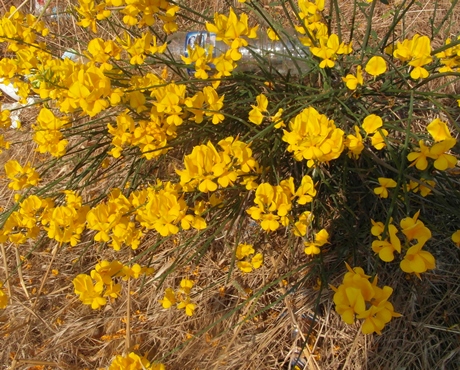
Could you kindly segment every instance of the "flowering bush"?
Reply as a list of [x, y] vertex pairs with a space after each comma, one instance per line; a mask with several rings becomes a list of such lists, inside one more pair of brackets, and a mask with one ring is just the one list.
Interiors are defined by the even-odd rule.
[[[63, 57], [50, 36], [56, 37], [53, 25], [13, 7], [0, 19], [0, 40], [7, 54], [0, 62], [2, 84], [12, 84], [25, 110], [32, 99], [37, 109], [28, 140], [34, 147], [34, 160], [24, 162], [11, 158], [3, 166], [14, 203], [1, 213], [0, 242], [16, 251], [30, 244], [41, 248], [44, 239], [54, 244], [53, 257], [65, 259], [64, 247], [70, 246], [84, 253], [90, 244], [102, 255], [72, 275], [73, 291], [82, 304], [99, 313], [121, 305], [120, 296], [130, 302], [131, 284], [154, 285], [163, 297], [150, 309], [188, 321], [205, 309], [199, 300], [211, 296], [217, 284], [200, 277], [198, 266], [206, 261], [220, 267], [224, 262], [212, 260], [220, 253], [228, 265], [220, 270], [245, 296], [244, 303], [223, 318], [232, 316], [281, 282], [289, 280], [297, 290], [301, 281], [320, 278], [319, 296], [347, 266], [343, 282], [328, 295], [342, 321], [351, 325], [361, 320], [363, 334], [383, 334], [394, 318], [405, 320], [388, 299], [398, 294], [397, 287], [377, 286], [377, 272], [382, 280], [393, 273], [406, 277], [411, 285], [436, 270], [435, 239], [451, 239], [445, 249], [460, 245], [458, 226], [460, 199], [456, 182], [459, 98], [434, 83], [448, 77], [458, 78], [460, 36], [439, 41], [440, 31], [455, 7], [455, 1], [441, 24], [431, 29], [432, 35], [397, 33], [397, 25], [414, 3], [391, 4], [392, 24], [379, 36], [372, 28], [373, 13], [382, 1], [354, 2], [353, 22], [346, 27], [337, 2], [299, 0], [282, 6], [294, 29], [287, 33], [271, 12], [263, 10], [256, 1], [239, 1], [241, 8], [218, 11], [210, 18], [173, 1], [80, 0], [68, 12], [88, 35], [78, 50]], [[165, 369], [164, 365], [150, 363], [147, 356], [167, 362], [180, 345], [163, 354], [150, 353], [144, 358], [133, 352], [115, 357], [108, 369]], [[0, 117], [0, 146], [7, 154], [19, 143], [9, 140], [12, 112], [4, 108]], [[242, 288], [237, 280], [264, 273], [269, 277], [257, 291]], [[274, 261], [284, 257], [275, 243], [289, 245], [285, 259], [292, 265], [282, 274]], [[367, 20], [363, 40], [355, 36], [355, 16], [362, 13]], [[186, 20], [197, 18], [198, 36], [178, 32]], [[16, 298], [0, 284], [0, 309]], [[212, 325], [194, 329], [200, 336], [218, 324]], [[160, 308], [183, 310], [181, 317]], [[259, 314], [276, 304], [267, 301]], [[448, 213], [454, 221], [439, 222]], [[244, 313], [241, 324], [251, 315]]]

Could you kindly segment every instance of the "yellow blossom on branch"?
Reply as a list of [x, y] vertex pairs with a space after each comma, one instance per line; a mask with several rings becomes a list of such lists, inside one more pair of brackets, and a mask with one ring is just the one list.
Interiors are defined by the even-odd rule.
[[253, 269], [257, 269], [261, 267], [263, 263], [263, 257], [262, 253], [255, 254], [255, 250], [252, 245], [248, 244], [238, 244], [235, 254], [238, 260], [236, 263], [238, 267], [242, 272], [246, 273], [250, 273]]
[[268, 100], [264, 94], [259, 94], [256, 98], [257, 105], [251, 105], [252, 109], [249, 113], [249, 121], [257, 125], [261, 124], [264, 118], [264, 117], [263, 113], [267, 112], [268, 104]]
[[364, 120], [363, 119], [362, 127], [367, 134], [372, 134], [376, 133], [379, 128], [383, 126], [383, 122], [382, 118], [374, 114], [373, 114], [366, 116]]
[[451, 238], [451, 239], [455, 244], [458, 247], [460, 247], [460, 230], [455, 231], [452, 235]]
[[449, 129], [446, 123], [442, 121], [438, 118], [435, 118], [426, 128], [427, 130], [436, 142], [439, 142], [447, 139], [451, 139], [452, 137], [450, 133]]
[[284, 134], [282, 140], [289, 144], [286, 151], [292, 152], [295, 160], [300, 161], [306, 158], [308, 167], [313, 167], [318, 162], [328, 162], [339, 157], [344, 148], [344, 133], [342, 129], [337, 128], [333, 121], [328, 119], [325, 115], [320, 114], [317, 110], [312, 107], [308, 107], [291, 120], [289, 124], [289, 130], [283, 130]]
[[420, 151], [412, 152], [407, 155], [407, 159], [412, 162], [410, 166], [414, 166], [415, 165], [417, 169], [421, 171], [425, 170], [428, 166], [428, 163], [427, 158], [431, 158], [435, 157], [430, 153], [430, 148], [426, 146], [423, 140], [419, 140], [419, 145]]
[[384, 73], [387, 69], [387, 66], [386, 62], [382, 57], [378, 56], [373, 56], [367, 63], [365, 67], [365, 71], [369, 74], [375, 77], [380, 75]]
[[324, 244], [328, 243], [329, 235], [327, 231], [328, 230], [323, 229], [316, 233], [315, 236], [315, 240], [312, 242], [304, 242], [305, 249], [304, 250], [305, 254], [310, 255], [314, 255], [319, 254], [321, 250], [320, 249]]
[[362, 67], [358, 65], [356, 73], [356, 76], [352, 74], [347, 74], [345, 78], [342, 78], [343, 82], [345, 82], [346, 85], [348, 89], [352, 90], [356, 90], [357, 86], [359, 85], [363, 85], [364, 81], [363, 82]]
[[345, 142], [345, 146], [348, 148], [349, 152], [347, 153], [350, 158], [352, 157], [356, 159], [360, 157], [359, 156], [364, 149], [363, 138], [360, 132], [360, 130], [358, 126], [354, 126], [354, 128], [356, 135], [349, 134], [346, 139]]
[[430, 155], [434, 160], [434, 167], [438, 170], [443, 171], [449, 168], [454, 168], [457, 163], [456, 157], [452, 155], [447, 153], [449, 150], [455, 146], [457, 141], [453, 138], [449, 138], [442, 141], [433, 145], [430, 149]]
[[420, 274], [435, 268], [435, 258], [430, 252], [422, 250], [423, 244], [421, 243], [417, 243], [408, 249], [404, 258], [400, 263], [400, 267], [404, 272], [409, 273], [413, 273], [420, 278]]
[[379, 255], [379, 258], [385, 262], [390, 262], [394, 260], [394, 252], [396, 251], [401, 254], [401, 244], [400, 240], [397, 235], [398, 230], [393, 224], [389, 224], [388, 228], [389, 239], [388, 237], [383, 241], [379, 236], [379, 239], [372, 242], [372, 250]]
[[378, 180], [380, 187], [374, 188], [374, 193], [382, 198], [388, 198], [388, 188], [392, 188], [396, 187], [397, 183], [393, 179], [380, 177]]
[[9, 188], [15, 190], [19, 190], [23, 189], [27, 187], [36, 186], [40, 180], [39, 174], [36, 171], [31, 165], [32, 164], [28, 163], [23, 167], [15, 160], [10, 160], [5, 163], [4, 169], [5, 168], [6, 175], [11, 181], [8, 185]]

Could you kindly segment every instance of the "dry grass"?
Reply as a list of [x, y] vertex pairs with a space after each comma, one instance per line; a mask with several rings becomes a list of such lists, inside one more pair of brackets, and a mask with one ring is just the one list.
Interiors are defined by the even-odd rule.
[[[287, 369], [289, 365], [305, 363], [305, 369], [457, 369], [460, 362], [460, 285], [459, 272], [460, 252], [451, 247], [447, 239], [435, 239], [437, 269], [424, 275], [423, 281], [406, 280], [402, 272], [388, 270], [379, 277], [381, 283], [394, 288], [393, 303], [403, 317], [392, 321], [381, 336], [363, 336], [358, 326], [346, 326], [334, 312], [329, 289], [317, 290], [315, 281], [304, 276], [310, 264], [299, 246], [290, 245], [281, 234], [271, 239], [250, 229], [243, 240], [254, 243], [265, 256], [264, 267], [246, 276], [231, 267], [235, 233], [229, 230], [214, 241], [209, 251], [198, 263], [181, 267], [161, 284], [157, 278], [182, 256], [175, 254], [175, 240], [140, 258], [139, 263], [149, 264], [155, 268], [154, 276], [124, 284], [121, 297], [100, 311], [94, 311], [81, 303], [73, 292], [71, 281], [78, 273], [88, 273], [99, 260], [116, 258], [125, 262], [155, 244], [155, 238], [146, 238], [137, 252], [124, 250], [116, 253], [95, 243], [88, 236], [78, 248], [64, 247], [45, 241], [16, 248], [9, 244], [2, 249], [1, 281], [8, 277], [7, 288], [12, 301], [0, 315], [0, 369], [94, 369], [106, 367], [114, 355], [132, 348], [158, 361], [162, 358], [169, 369]], [[199, 304], [196, 313], [191, 319], [178, 310], [163, 310], [158, 302], [163, 296], [165, 287], [175, 286], [185, 277], [194, 279], [197, 287], [193, 299]], [[0, 163], [13, 158], [23, 163], [29, 161], [37, 164], [45, 159], [34, 153], [30, 138], [30, 127], [36, 113], [32, 110], [23, 119], [25, 123], [23, 130], [7, 132], [9, 140], [22, 142], [0, 156]], [[423, 33], [432, 10], [431, 1], [425, 0], [406, 17], [406, 34]], [[197, 1], [195, 10], [211, 14], [229, 5], [232, 1]], [[388, 7], [379, 3], [376, 8], [375, 27], [378, 34], [388, 26], [389, 18], [385, 18]], [[58, 20], [54, 26], [59, 34], [81, 35], [71, 20]], [[0, 181], [0, 206], [6, 208], [13, 202], [6, 181], [3, 177]], [[352, 1], [342, 1], [341, 8], [343, 19], [350, 19]], [[455, 13], [450, 35], [458, 31], [460, 12]], [[263, 295], [247, 301], [248, 295], [268, 286]], [[337, 285], [342, 273], [342, 269], [331, 276], [331, 283]], [[447, 0], [441, 3], [438, 18], [451, 2]], [[336, 261], [325, 259], [326, 270], [336, 265]], [[306, 267], [301, 273], [292, 273], [299, 263]], [[55, 44], [56, 48], [65, 49], [68, 45]], [[192, 21], [184, 21], [183, 28], [189, 27]], [[360, 17], [357, 22], [363, 23], [364, 18]]]

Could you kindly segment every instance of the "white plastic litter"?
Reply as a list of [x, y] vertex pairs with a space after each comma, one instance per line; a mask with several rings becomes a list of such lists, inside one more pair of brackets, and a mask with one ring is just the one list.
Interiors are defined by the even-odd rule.
[[11, 98], [17, 101], [21, 100], [20, 99], [20, 98], [17, 94], [17, 89], [11, 83], [7, 84], [3, 84], [3, 78], [0, 78], [0, 90], [1, 90], [7, 95]]

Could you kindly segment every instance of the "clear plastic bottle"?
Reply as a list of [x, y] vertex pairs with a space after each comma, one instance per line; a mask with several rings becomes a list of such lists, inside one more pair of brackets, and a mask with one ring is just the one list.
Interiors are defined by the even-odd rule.
[[[288, 40], [282, 41], [271, 41], [266, 34], [262, 33], [257, 39], [247, 39], [249, 46], [238, 49], [243, 56], [237, 63], [238, 66], [236, 71], [245, 72], [253, 72], [264, 69], [274, 73], [297, 75], [308, 73], [308, 65], [305, 60], [310, 55], [308, 50], [299, 41], [296, 36], [290, 36]], [[190, 31], [188, 32], [177, 32], [169, 36], [167, 40], [168, 44], [168, 49], [176, 60], [181, 61], [180, 56], [187, 55], [187, 47], [197, 45], [207, 49], [212, 45], [214, 57], [226, 52], [230, 47], [223, 42], [216, 40], [216, 34], [205, 31]]]

